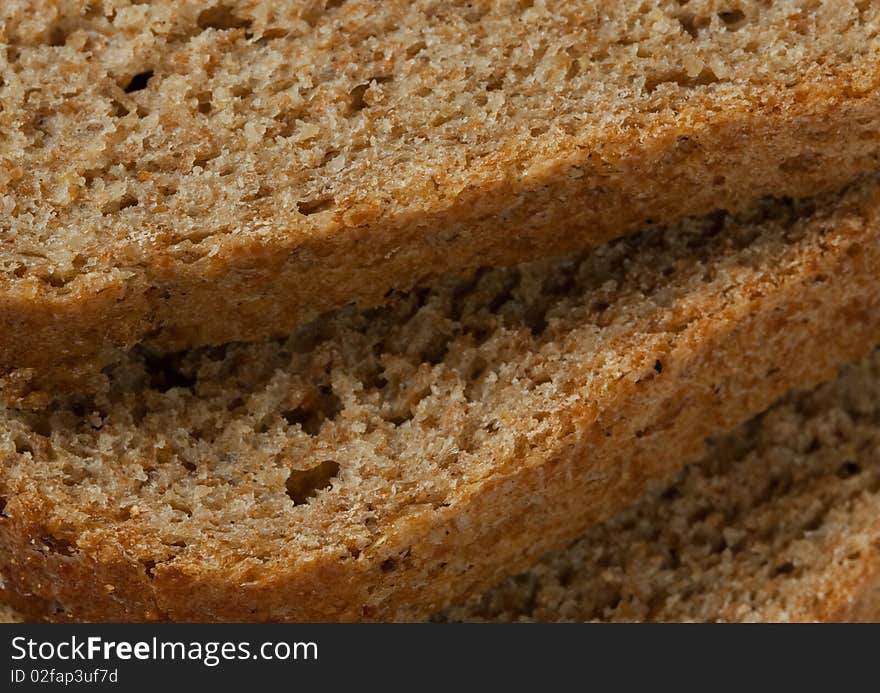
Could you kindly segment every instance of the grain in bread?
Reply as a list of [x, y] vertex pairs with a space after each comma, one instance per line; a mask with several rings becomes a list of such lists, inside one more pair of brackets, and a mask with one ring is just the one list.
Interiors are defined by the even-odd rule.
[[353, 301], [365, 307], [451, 270], [463, 273], [480, 264], [510, 263], [588, 246], [654, 222], [746, 206], [762, 194], [801, 196], [838, 187], [876, 165], [880, 141], [879, 5], [828, 0], [540, 0], [462, 1], [172, 0], [5, 0], [0, 6], [0, 394], [19, 405], [42, 406], [61, 388], [100, 388], [100, 368], [142, 339], [165, 351], [282, 334], [320, 313]]
[[547, 621], [811, 621], [880, 619], [880, 352], [847, 369], [840, 378], [809, 393], [791, 396], [734, 433], [713, 441], [703, 461], [683, 471], [671, 485], [658, 485], [636, 505], [588, 532], [567, 550], [547, 557], [536, 567], [463, 606], [437, 616], [434, 620]]
[[842, 194], [805, 202], [767, 201], [744, 216], [717, 214], [615, 242], [586, 255], [479, 272], [471, 279], [395, 296], [388, 307], [363, 311], [348, 308], [302, 328], [284, 340], [202, 349], [170, 357], [138, 350], [110, 373], [112, 388], [91, 398], [79, 397], [42, 411], [6, 410], [0, 416], [0, 596], [31, 616], [55, 619], [295, 620], [420, 619], [500, 580], [631, 503], [651, 479], [665, 477], [701, 454], [705, 436], [736, 426], [793, 387], [829, 379], [843, 362], [863, 356], [880, 338], [880, 183], [872, 178]]

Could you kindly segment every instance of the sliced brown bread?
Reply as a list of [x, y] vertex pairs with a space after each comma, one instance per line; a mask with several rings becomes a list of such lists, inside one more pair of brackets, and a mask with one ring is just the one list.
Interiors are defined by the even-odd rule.
[[769, 201], [745, 216], [719, 214], [615, 242], [584, 256], [480, 272], [474, 278], [395, 297], [389, 307], [362, 312], [351, 308], [317, 321], [279, 341], [197, 350], [166, 358], [140, 350], [112, 372], [109, 391], [37, 412], [6, 410], [0, 417], [0, 596], [35, 618], [230, 620], [419, 619], [494, 583], [618, 511], [642, 493], [648, 480], [669, 475], [700, 455], [706, 435], [732, 428], [764, 408], [790, 388], [830, 378], [843, 362], [863, 356], [880, 338], [880, 183], [872, 179], [841, 195], [804, 203]]
[[841, 186], [877, 164], [880, 141], [880, 5], [823, 0], [654, 0], [348, 1], [253, 0], [7, 0], [0, 4], [0, 239], [0, 394], [20, 405], [40, 406], [63, 387], [101, 387], [100, 367], [141, 339], [165, 351], [283, 334], [321, 312], [353, 301], [364, 307], [444, 273], [519, 261], [593, 245], [650, 223], [744, 206], [763, 194], [801, 196]]
[[[566, 551], [549, 555], [535, 568], [460, 606], [434, 616], [434, 621], [613, 621], [809, 621], [880, 620], [880, 359], [880, 352], [858, 366], [849, 368], [835, 383], [789, 398], [728, 436], [712, 441], [703, 462], [682, 472], [672, 485], [656, 484], [638, 504], [591, 530]], [[22, 616], [8, 609], [0, 609], [0, 621], [18, 621]]]
[[847, 371], [836, 382], [784, 401], [729, 436], [713, 441], [703, 462], [685, 470], [671, 486], [659, 485], [636, 505], [588, 532], [566, 551], [547, 556], [538, 566], [461, 607], [437, 616], [436, 620], [500, 620], [777, 621], [880, 620], [880, 352]]

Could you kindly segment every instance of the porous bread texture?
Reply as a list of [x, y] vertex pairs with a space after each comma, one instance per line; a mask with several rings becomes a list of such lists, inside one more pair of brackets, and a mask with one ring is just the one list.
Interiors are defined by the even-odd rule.
[[98, 370], [141, 339], [164, 351], [282, 334], [322, 312], [353, 301], [363, 307], [451, 270], [463, 274], [479, 265], [505, 264], [589, 246], [653, 222], [745, 206], [762, 194], [799, 196], [839, 187], [876, 166], [880, 139], [880, 71], [878, 67], [880, 8], [876, 4], [809, 0], [653, 0], [555, 0], [339, 2], [168, 0], [145, 3], [121, 0], [6, 0], [0, 8], [0, 69], [3, 106], [0, 119], [0, 394], [20, 406], [40, 406], [64, 388], [99, 389], [107, 383]]
[[705, 436], [738, 425], [793, 387], [830, 378], [843, 362], [860, 357], [880, 340], [880, 185], [873, 178], [843, 195], [802, 203], [768, 201], [747, 216], [715, 215], [613, 243], [584, 256], [483, 271], [470, 280], [395, 296], [389, 307], [364, 311], [346, 309], [306, 326], [284, 340], [193, 351], [166, 358], [138, 351], [112, 373], [109, 391], [37, 412], [5, 410], [0, 421], [0, 596], [33, 618], [117, 620], [419, 620], [524, 568], [639, 497], [649, 480], [667, 476], [701, 453]]
[[[433, 622], [588, 621], [877, 621], [880, 617], [880, 526], [880, 351], [857, 366], [849, 367], [839, 379], [812, 392], [795, 394], [726, 437], [711, 440], [704, 461], [683, 471], [671, 485], [657, 484], [636, 505], [591, 530], [567, 550], [545, 557], [538, 566], [459, 606], [433, 616]], [[0, 622], [19, 622], [20, 614], [0, 606]]]
[[549, 556], [529, 572], [508, 580], [485, 595], [440, 615], [434, 620], [551, 621], [811, 621], [880, 619], [880, 351], [876, 353], [832, 383], [787, 399], [730, 435], [713, 441], [703, 462], [685, 469], [671, 485], [659, 485], [631, 508], [591, 530], [567, 550]]
[[[727, 436], [711, 440], [704, 460], [682, 472], [672, 484], [657, 483], [637, 504], [589, 531], [567, 550], [545, 557], [538, 566], [461, 605], [434, 616], [432, 621], [679, 621], [875, 621], [880, 619], [880, 474], [880, 351], [857, 366], [850, 367], [835, 381], [812, 392], [795, 394]], [[21, 615], [0, 607], [0, 622], [19, 622]]]

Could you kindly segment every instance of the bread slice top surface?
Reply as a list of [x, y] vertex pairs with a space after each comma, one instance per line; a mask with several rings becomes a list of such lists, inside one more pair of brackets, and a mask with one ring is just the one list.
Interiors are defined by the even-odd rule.
[[879, 187], [871, 181], [823, 204], [768, 201], [748, 217], [719, 214], [614, 243], [585, 256], [484, 271], [465, 281], [397, 296], [389, 307], [366, 311], [344, 310], [300, 329], [286, 340], [197, 350], [165, 358], [139, 350], [111, 374], [109, 390], [90, 398], [73, 398], [39, 413], [4, 409], [0, 423], [0, 492], [7, 515], [23, 502], [40, 504], [47, 551], [119, 552], [148, 566], [220, 573], [239, 580], [263, 571], [290, 570], [318, 559], [352, 560], [393, 531], [414, 509], [451, 506], [497, 475], [544, 459], [544, 447], [565, 436], [566, 410], [599, 411], [614, 399], [618, 383], [662, 376], [664, 350], [695, 320], [748, 306], [752, 292], [770, 291], [790, 274], [807, 277], [818, 253], [857, 241], [874, 243]]
[[436, 616], [436, 620], [547, 621], [817, 621], [837, 619], [878, 619], [880, 613], [870, 601], [880, 587], [880, 398], [880, 355], [879, 351], [860, 364], [846, 369], [840, 378], [811, 392], [793, 395], [728, 436], [714, 439], [703, 463], [688, 467], [672, 485], [657, 485], [637, 505], [589, 531], [566, 551], [551, 554], [530, 572], [511, 579], [465, 605]]
[[3, 282], [21, 298], [37, 293], [77, 293], [98, 275], [222, 255], [226, 247], [251, 247], [281, 239], [290, 249], [306, 239], [330, 237], [342, 226], [356, 227], [369, 218], [414, 215], [452, 203], [461, 193], [500, 182], [536, 178], [572, 156], [589, 152], [597, 161], [616, 147], [685, 131], [701, 120], [774, 104], [779, 95], [842, 74], [874, 74], [880, 9], [872, 3], [701, 0], [538, 2], [337, 2], [165, 0], [147, 3], [112, 0], [9, 0], [0, 9], [3, 110], [0, 114], [0, 195], [3, 238], [0, 261]]

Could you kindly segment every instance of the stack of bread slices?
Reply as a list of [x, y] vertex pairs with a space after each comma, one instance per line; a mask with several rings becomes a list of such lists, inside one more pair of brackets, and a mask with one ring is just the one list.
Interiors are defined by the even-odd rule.
[[0, 11], [0, 599], [21, 619], [63, 621], [685, 620], [811, 621], [880, 618], [880, 271], [880, 4], [823, 0], [391, 0], [376, 4], [357, 0], [8, 0]]

